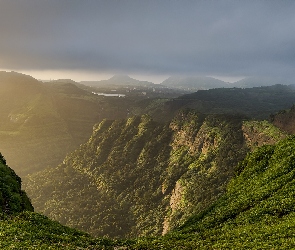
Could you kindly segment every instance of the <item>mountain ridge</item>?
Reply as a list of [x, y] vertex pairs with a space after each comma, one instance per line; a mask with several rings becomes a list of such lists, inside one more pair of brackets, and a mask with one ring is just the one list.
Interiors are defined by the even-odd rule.
[[[181, 111], [170, 124], [163, 124], [156, 122], [149, 116], [130, 117], [126, 120], [105, 121], [95, 126], [91, 138], [77, 150], [68, 155], [58, 167], [45, 170], [29, 176], [25, 181], [25, 186], [37, 210], [69, 226], [75, 227], [86, 230], [94, 235], [125, 236], [140, 236], [165, 233], [178, 226], [186, 220], [190, 214], [200, 211], [217, 199], [220, 194], [224, 192], [225, 184], [234, 176], [235, 166], [250, 149], [266, 143], [272, 144], [287, 136], [267, 122], [253, 122], [243, 123], [243, 117], [230, 115], [204, 115], [191, 110]], [[206, 186], [212, 187], [206, 191]]]

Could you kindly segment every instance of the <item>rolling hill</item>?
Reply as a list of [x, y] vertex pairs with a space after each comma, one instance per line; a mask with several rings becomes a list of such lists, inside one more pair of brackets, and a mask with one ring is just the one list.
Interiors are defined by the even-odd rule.
[[0, 113], [1, 117], [0, 126], [1, 143], [0, 148], [9, 163], [19, 175], [24, 176], [27, 174], [43, 169], [48, 166], [53, 166], [59, 164], [63, 159], [67, 153], [73, 150], [88, 139], [91, 134], [93, 125], [105, 118], [112, 119], [122, 118], [126, 117], [129, 104], [127, 100], [119, 99], [107, 99], [103, 97], [96, 96], [86, 91], [67, 81], [61, 81], [45, 83], [40, 82], [29, 76], [13, 72], [0, 72]]

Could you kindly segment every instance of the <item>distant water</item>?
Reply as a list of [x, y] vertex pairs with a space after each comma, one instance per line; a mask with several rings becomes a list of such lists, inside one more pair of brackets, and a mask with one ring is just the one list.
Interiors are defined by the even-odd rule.
[[101, 93], [92, 92], [93, 94], [106, 96], [115, 97], [124, 97], [127, 95], [123, 94], [115, 94]]

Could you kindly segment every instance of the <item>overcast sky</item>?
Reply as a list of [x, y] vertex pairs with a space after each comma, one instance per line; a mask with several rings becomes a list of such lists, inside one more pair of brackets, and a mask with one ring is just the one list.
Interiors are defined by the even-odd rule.
[[75, 80], [92, 80], [109, 76], [119, 73], [158, 80], [170, 75], [201, 75], [226, 77], [259, 76], [286, 76], [295, 78], [295, 1], [276, 0], [258, 1], [201, 0], [197, 1], [173, 0], [119, 0], [0, 0], [0, 69], [30, 73], [37, 78], [71, 78]]

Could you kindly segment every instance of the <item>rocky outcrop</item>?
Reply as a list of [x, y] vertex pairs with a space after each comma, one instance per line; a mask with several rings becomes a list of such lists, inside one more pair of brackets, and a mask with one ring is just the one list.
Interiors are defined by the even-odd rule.
[[277, 127], [284, 131], [285, 131], [290, 134], [295, 134], [295, 107], [294, 104], [290, 110], [283, 110], [274, 115], [271, 116], [272, 123]]

